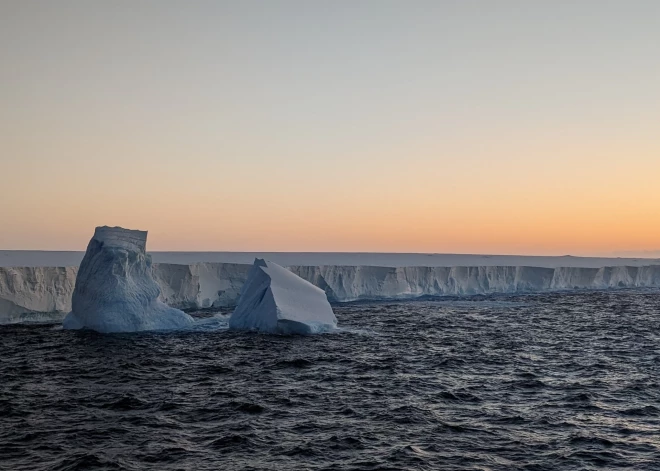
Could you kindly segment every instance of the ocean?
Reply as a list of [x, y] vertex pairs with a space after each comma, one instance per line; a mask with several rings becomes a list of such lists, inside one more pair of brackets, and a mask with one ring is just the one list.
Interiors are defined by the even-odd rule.
[[194, 313], [200, 319], [200, 328], [183, 332], [102, 335], [87, 331], [64, 331], [56, 324], [0, 325], [0, 470], [308, 470], [583, 470], [600, 469], [660, 470], [660, 290], [620, 290], [413, 300], [402, 302], [370, 302], [333, 305], [341, 331], [317, 336], [279, 336], [227, 331], [224, 322], [227, 311]]

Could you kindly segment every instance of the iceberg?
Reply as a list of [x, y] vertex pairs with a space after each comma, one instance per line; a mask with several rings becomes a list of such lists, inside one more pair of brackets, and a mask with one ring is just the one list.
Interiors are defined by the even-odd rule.
[[64, 317], [71, 309], [71, 298], [74, 287], [78, 267], [0, 267], [0, 324], [20, 322], [61, 322]]
[[[552, 266], [554, 261], [543, 266], [509, 265], [449, 266], [377, 266], [355, 265], [286, 265], [286, 269], [324, 291], [329, 302], [349, 302], [359, 300], [397, 300], [415, 298], [422, 296], [462, 296], [503, 293], [532, 293], [584, 289], [660, 288], [660, 265], [649, 259], [639, 260], [621, 259], [626, 265], [597, 266], [597, 263], [609, 263], [611, 259], [583, 259], [585, 266], [570, 266], [579, 262], [570, 257], [556, 257], [558, 263], [567, 263], [567, 266]], [[29, 266], [0, 266], [0, 324], [19, 322], [61, 321], [67, 313], [72, 311], [72, 298], [79, 266], [37, 266], [33, 263]], [[169, 263], [153, 263], [150, 273], [160, 292], [158, 301], [179, 309], [205, 309], [237, 306], [242, 291], [252, 269], [252, 264], [201, 262], [183, 264]], [[209, 254], [180, 254], [187, 258], [203, 258]], [[47, 256], [46, 263], [58, 262]], [[31, 262], [20, 257], [16, 261]], [[516, 257], [510, 257], [506, 260], [516, 261]], [[517, 257], [527, 262], [530, 258]]]
[[324, 291], [277, 264], [260, 259], [256, 259], [242, 288], [238, 304], [229, 321], [229, 329], [242, 330], [256, 330], [261, 332], [279, 334], [311, 334], [332, 331], [337, 327], [337, 320]]
[[171, 306], [181, 309], [207, 309], [215, 307], [222, 307], [235, 306], [252, 265], [247, 264], [211, 263], [195, 263], [187, 265], [161, 263], [153, 265], [153, 275], [156, 282], [161, 288], [160, 300]]
[[79, 268], [72, 297], [72, 311], [64, 318], [63, 325], [64, 329], [76, 329], [87, 328], [103, 333], [174, 329], [186, 328], [194, 323], [192, 317], [159, 301], [160, 289], [152, 275], [151, 257], [146, 254], [147, 232], [104, 226], [96, 228]]

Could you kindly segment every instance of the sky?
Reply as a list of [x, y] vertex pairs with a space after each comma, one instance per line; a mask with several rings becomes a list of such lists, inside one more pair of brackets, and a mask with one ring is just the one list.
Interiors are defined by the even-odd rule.
[[656, 255], [660, 245], [660, 2], [627, 0], [515, 1], [505, 0], [407, 1], [369, 0], [303, 1], [70, 1], [0, 0], [0, 249], [84, 250], [97, 224], [149, 230], [149, 250], [230, 251], [336, 251], [582, 255]]

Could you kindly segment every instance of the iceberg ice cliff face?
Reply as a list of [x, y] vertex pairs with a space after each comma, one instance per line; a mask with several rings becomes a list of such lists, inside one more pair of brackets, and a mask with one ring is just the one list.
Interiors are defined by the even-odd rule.
[[243, 286], [238, 304], [229, 321], [229, 328], [240, 330], [256, 330], [267, 333], [282, 334], [310, 334], [330, 331], [336, 329], [337, 321], [324, 291], [299, 277], [288, 270], [274, 263], [256, 259]]
[[161, 288], [161, 294], [160, 299], [167, 304], [182, 309], [203, 309], [213, 307], [220, 307], [235, 306], [252, 265], [225, 263], [195, 263], [188, 265], [162, 263], [153, 265], [153, 272], [154, 278]]
[[436, 267], [380, 267], [358, 266], [293, 266], [288, 269], [324, 290], [331, 302], [343, 302], [361, 300], [403, 299], [424, 296], [457, 296], [502, 293], [530, 293], [562, 290], [660, 287], [660, 265], [638, 267], [622, 266], [596, 268], [578, 267], [561, 267], [555, 268], [516, 266]]
[[151, 258], [145, 253], [147, 232], [105, 226], [97, 228], [79, 268], [72, 297], [72, 309], [63, 322], [64, 329], [74, 329], [87, 328], [104, 333], [186, 328], [193, 324], [193, 319], [182, 311], [170, 307], [158, 300], [160, 289], [152, 276]]
[[[377, 300], [413, 298], [421, 296], [456, 296], [499, 293], [526, 293], [581, 289], [660, 288], [660, 265], [633, 266], [573, 267], [488, 266], [427, 267], [419, 266], [397, 267], [320, 265], [316, 266], [289, 266], [285, 268], [323, 290], [330, 302], [344, 302], [358, 300]], [[0, 267], [0, 323], [51, 320], [58, 321], [72, 309], [71, 303], [78, 267]], [[151, 271], [160, 293], [159, 300], [171, 306], [182, 309], [193, 309], [236, 306], [242, 289], [251, 270], [251, 265], [242, 264], [201, 262], [185, 265], [164, 263], [154, 264]]]
[[425, 296], [457, 296], [496, 293], [531, 292], [549, 290], [552, 284], [554, 268], [503, 266], [467, 267], [394, 267], [350, 266], [294, 266], [287, 268], [325, 291], [330, 301], [337, 302], [364, 300], [404, 299]]
[[78, 267], [0, 267], [0, 324], [27, 321], [52, 321], [59, 322], [71, 309], [71, 298], [74, 288]]

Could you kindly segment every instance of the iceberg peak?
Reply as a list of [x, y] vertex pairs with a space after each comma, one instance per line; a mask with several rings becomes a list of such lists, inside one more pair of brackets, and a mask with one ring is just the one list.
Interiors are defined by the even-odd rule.
[[126, 229], [119, 227], [100, 226], [96, 228], [92, 239], [103, 244], [105, 247], [119, 247], [137, 251], [146, 252], [147, 231]]

